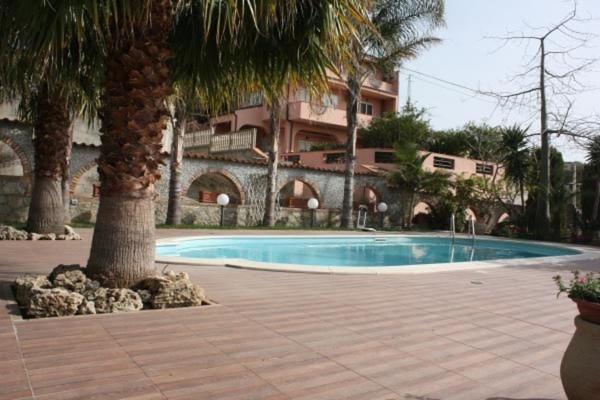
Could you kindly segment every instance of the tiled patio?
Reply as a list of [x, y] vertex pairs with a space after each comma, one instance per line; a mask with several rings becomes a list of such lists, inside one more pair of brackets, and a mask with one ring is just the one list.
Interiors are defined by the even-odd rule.
[[[518, 267], [408, 275], [366, 276], [296, 274], [233, 269], [221, 267], [176, 267], [189, 273], [219, 305], [187, 309], [26, 321], [9, 316], [6, 289], [0, 306], [0, 399], [267, 399], [438, 400], [565, 399], [559, 379], [560, 359], [573, 331], [574, 304], [565, 298], [556, 299], [552, 276], [573, 266]], [[20, 273], [48, 272], [56, 263], [85, 263], [89, 248], [91, 231], [84, 229], [82, 242], [0, 242], [0, 279], [7, 282]], [[160, 231], [159, 236], [190, 235], [198, 231]], [[600, 262], [590, 261], [584, 268], [599, 270]]]

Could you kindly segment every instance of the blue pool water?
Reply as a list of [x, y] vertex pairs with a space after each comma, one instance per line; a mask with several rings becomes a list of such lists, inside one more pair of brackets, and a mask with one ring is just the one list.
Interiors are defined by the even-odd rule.
[[473, 247], [472, 240], [456, 238], [454, 246], [449, 238], [416, 236], [408, 237], [285, 237], [230, 237], [191, 239], [157, 246], [157, 256], [199, 259], [243, 259], [262, 262], [320, 266], [375, 267], [490, 260], [557, 256], [579, 254], [578, 251], [562, 247], [556, 247], [525, 242], [478, 239]]

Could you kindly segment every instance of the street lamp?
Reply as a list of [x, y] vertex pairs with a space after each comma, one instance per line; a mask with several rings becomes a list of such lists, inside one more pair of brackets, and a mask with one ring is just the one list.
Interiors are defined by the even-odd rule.
[[224, 193], [222, 193], [217, 196], [217, 203], [220, 207], [220, 226], [222, 227], [224, 223], [224, 207], [228, 205], [230, 201], [230, 199], [228, 195]]
[[384, 215], [387, 210], [388, 210], [388, 206], [385, 202], [381, 202], [377, 205], [377, 209], [380, 215], [380, 228], [382, 229], [384, 225]]
[[315, 198], [310, 198], [307, 203], [308, 207], [311, 211], [311, 220], [310, 225], [312, 229], [314, 227], [315, 219], [315, 210], [318, 208], [319, 204], [318, 200]]

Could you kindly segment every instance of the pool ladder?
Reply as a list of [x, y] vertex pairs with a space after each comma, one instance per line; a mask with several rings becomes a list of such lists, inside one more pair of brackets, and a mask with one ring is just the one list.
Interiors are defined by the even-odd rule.
[[455, 241], [455, 236], [456, 232], [455, 225], [455, 214], [453, 214], [451, 215], [450, 224], [450, 236], [452, 241], [452, 245], [454, 245]]
[[[473, 246], [475, 243], [476, 238], [475, 223], [475, 219], [471, 216], [468, 221], [468, 234], [471, 239]], [[450, 225], [450, 235], [452, 242], [454, 246], [456, 233], [455, 214], [451, 214]]]
[[469, 227], [468, 231], [470, 238], [471, 236], [472, 244], [474, 247], [476, 238], [475, 223], [475, 219], [471, 216], [470, 215], [468, 226]]

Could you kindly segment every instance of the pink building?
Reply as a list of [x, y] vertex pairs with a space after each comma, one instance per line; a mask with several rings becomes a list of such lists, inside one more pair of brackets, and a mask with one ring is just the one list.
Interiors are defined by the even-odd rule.
[[[315, 146], [329, 145], [330, 146], [343, 145], [346, 140], [346, 117], [347, 95], [344, 81], [330, 73], [329, 78], [330, 92], [318, 99], [310, 98], [304, 89], [288, 89], [281, 119], [280, 154], [309, 151]], [[241, 131], [250, 128], [256, 128], [256, 146], [264, 152], [268, 147], [269, 110], [264, 106], [260, 95], [249, 96], [249, 98], [241, 107], [230, 114], [219, 116], [213, 120], [215, 134]], [[364, 126], [368, 125], [372, 118], [381, 116], [385, 112], [396, 112], [397, 105], [398, 83], [397, 76], [384, 77], [380, 74], [368, 78], [362, 88], [359, 110], [359, 123]]]

